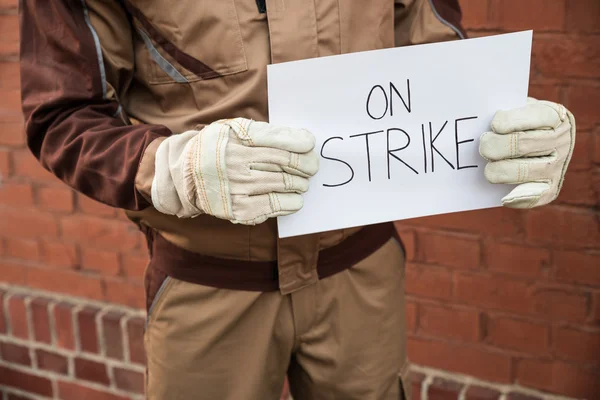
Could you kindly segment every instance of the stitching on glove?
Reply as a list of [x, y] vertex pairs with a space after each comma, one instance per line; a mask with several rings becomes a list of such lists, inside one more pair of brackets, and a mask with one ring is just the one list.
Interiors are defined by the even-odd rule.
[[216, 166], [220, 187], [220, 194], [224, 213], [226, 218], [230, 219], [229, 209], [228, 209], [224, 182], [225, 178], [223, 172], [221, 168], [220, 157], [220, 151], [221, 147], [220, 145], [224, 138], [223, 132], [226, 126], [227, 125], [222, 125], [219, 132], [219, 136], [216, 145], [216, 155], [217, 153], [216, 162]]
[[271, 210], [274, 211], [275, 211], [275, 207], [274, 207], [271, 195], [271, 193], [268, 193], [268, 198]]
[[191, 148], [187, 155], [187, 165], [191, 165], [192, 171], [191, 177], [194, 184], [194, 190], [190, 191], [186, 194], [188, 202], [192, 205], [198, 210], [197, 203], [197, 190], [195, 190], [197, 186], [196, 184], [195, 171], [195, 165], [197, 142], [198, 134], [192, 140]]
[[229, 120], [230, 123], [233, 123], [238, 125], [239, 129], [244, 135], [242, 139], [243, 140], [247, 140], [250, 144], [252, 147], [256, 147], [252, 139], [249, 134], [249, 133], [245, 128], [239, 121], [235, 120]]
[[[206, 191], [202, 172], [201, 168], [196, 168], [197, 164], [194, 167], [194, 171], [197, 171], [197, 176], [202, 195], [206, 205], [208, 214], [214, 215], [211, 208]], [[195, 157], [195, 163], [202, 164], [201, 160], [202, 154], [202, 138], [205, 130], [199, 131], [198, 146], [198, 157]]]
[[287, 191], [289, 189], [288, 182], [286, 176], [287, 175], [283, 172], [282, 171], [282, 175], [284, 186], [284, 191]]
[[557, 192], [553, 200], [557, 198], [560, 191], [562, 187], [567, 168], [572, 156], [575, 143], [575, 136], [576, 124], [574, 116], [565, 108], [565, 112], [568, 118], [570, 126], [569, 132], [570, 138], [569, 152], [568, 153], [563, 164], [563, 167], [561, 171], [561, 176], [557, 188]]
[[305, 172], [291, 166], [289, 166], [285, 167], [296, 172], [300, 174], [300, 176], [305, 177], [309, 177], [312, 175], [305, 173]]
[[274, 194], [274, 197], [277, 201], [278, 206], [278, 210], [276, 211], [282, 211], [282, 207], [281, 205], [279, 196], [276, 194]]
[[514, 156], [513, 143], [513, 136], [511, 133], [510, 138], [510, 153], [511, 157]]

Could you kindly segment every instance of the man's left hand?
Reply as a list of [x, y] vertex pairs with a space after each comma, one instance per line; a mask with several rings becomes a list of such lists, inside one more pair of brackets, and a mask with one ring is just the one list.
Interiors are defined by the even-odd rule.
[[480, 155], [489, 161], [485, 169], [485, 175], [490, 183], [520, 184], [501, 200], [504, 206], [515, 208], [530, 208], [547, 204], [556, 199], [562, 186], [567, 168], [573, 152], [576, 130], [574, 116], [563, 106], [552, 102], [535, 100], [530, 98], [524, 107], [507, 111], [498, 111], [491, 123], [492, 132], [487, 132], [482, 135], [480, 142]]

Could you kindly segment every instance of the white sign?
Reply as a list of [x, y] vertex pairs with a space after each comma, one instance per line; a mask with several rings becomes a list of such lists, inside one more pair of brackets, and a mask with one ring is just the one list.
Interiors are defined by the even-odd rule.
[[279, 236], [286, 237], [416, 217], [501, 206], [500, 199], [510, 191], [512, 186], [488, 184], [483, 174], [486, 161], [478, 154], [479, 136], [488, 129], [496, 110], [518, 107], [525, 105], [529, 79], [532, 31], [481, 38], [356, 53], [272, 65], [268, 65], [269, 111], [271, 124], [308, 128], [317, 138], [316, 150], [321, 156], [320, 172], [310, 181], [310, 189], [304, 196], [304, 206], [298, 213], [278, 218]]

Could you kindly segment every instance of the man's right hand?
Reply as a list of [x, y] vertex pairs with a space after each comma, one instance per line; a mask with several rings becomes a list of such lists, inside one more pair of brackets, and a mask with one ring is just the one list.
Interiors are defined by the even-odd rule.
[[248, 225], [260, 224], [269, 218], [294, 213], [303, 207], [302, 193], [308, 190], [308, 179], [318, 171], [319, 159], [314, 151], [315, 137], [306, 130], [275, 126], [242, 118], [216, 121], [199, 131], [194, 130], [170, 137], [163, 141], [157, 149], [155, 163], [155, 175], [152, 183], [151, 196], [154, 207], [160, 212], [181, 217], [192, 217], [202, 214], [208, 214], [237, 223]]

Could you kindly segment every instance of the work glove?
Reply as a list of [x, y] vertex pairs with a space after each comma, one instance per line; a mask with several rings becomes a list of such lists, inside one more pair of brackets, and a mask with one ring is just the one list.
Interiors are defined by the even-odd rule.
[[158, 147], [155, 160], [155, 173], [151, 190], [152, 203], [158, 211], [183, 218], [207, 214], [236, 223], [251, 225], [262, 223], [269, 218], [294, 213], [303, 207], [303, 199], [301, 194], [307, 191], [310, 177], [317, 172], [319, 165], [318, 157], [314, 151], [315, 137], [306, 130], [274, 126], [268, 123], [239, 118], [216, 121], [201, 130], [193, 130], [167, 138]]
[[515, 208], [530, 208], [547, 204], [556, 199], [562, 186], [567, 168], [573, 152], [576, 128], [574, 116], [563, 106], [555, 103], [530, 98], [524, 107], [507, 111], [498, 111], [491, 122], [492, 132], [483, 133], [480, 142], [480, 155], [489, 161], [485, 168], [485, 176], [490, 183], [520, 184], [501, 200], [504, 206]]

